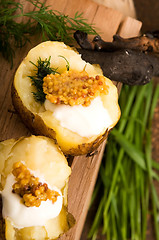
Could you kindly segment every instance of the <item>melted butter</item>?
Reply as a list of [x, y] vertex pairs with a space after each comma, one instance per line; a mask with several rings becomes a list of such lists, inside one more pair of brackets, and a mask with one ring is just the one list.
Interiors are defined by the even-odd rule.
[[3, 218], [8, 218], [12, 223], [15, 227], [20, 228], [35, 226], [44, 226], [47, 220], [54, 218], [59, 215], [60, 212], [62, 207], [63, 200], [61, 192], [56, 188], [51, 188], [54, 190], [58, 192], [59, 192], [60, 196], [58, 196], [57, 201], [53, 204], [50, 200], [44, 201], [42, 201], [40, 206], [38, 207], [26, 207], [21, 201], [21, 200], [20, 196], [14, 193], [12, 193], [12, 186], [15, 182], [15, 178], [11, 173], [7, 178], [4, 190], [0, 193], [2, 194], [3, 206], [2, 212]]
[[61, 104], [59, 105], [53, 104], [48, 100], [45, 101], [44, 105], [46, 110], [53, 112], [54, 117], [60, 122], [61, 126], [70, 130], [78, 134], [83, 137], [90, 137], [96, 135], [97, 135], [103, 132], [103, 130], [108, 128], [112, 125], [112, 121], [107, 110], [107, 109], [104, 108], [103, 103], [100, 97], [96, 97], [87, 108], [81, 105], [69, 106], [70, 105]]

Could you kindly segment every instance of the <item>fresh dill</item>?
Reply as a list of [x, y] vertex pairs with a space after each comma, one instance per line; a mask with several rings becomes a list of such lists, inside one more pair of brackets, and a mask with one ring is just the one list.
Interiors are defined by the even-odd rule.
[[37, 91], [35, 92], [33, 92], [34, 99], [39, 102], [43, 104], [46, 98], [46, 94], [43, 91], [43, 78], [49, 74], [53, 74], [58, 73], [56, 69], [50, 67], [50, 63], [51, 55], [48, 59], [42, 60], [39, 56], [39, 59], [37, 61], [37, 66], [35, 63], [31, 62], [36, 68], [36, 72], [34, 76], [29, 76], [31, 80], [32, 84], [33, 85], [35, 86]]
[[63, 14], [58, 11], [50, 9], [50, 6], [46, 6], [45, 4], [38, 0], [27, 0], [33, 7], [34, 11], [24, 12], [23, 4], [17, 3], [13, 0], [0, 0], [0, 51], [4, 57], [12, 63], [15, 53], [14, 49], [24, 46], [26, 42], [30, 41], [31, 36], [37, 35], [42, 41], [51, 40], [63, 41], [65, 43], [69, 45], [73, 43], [73, 34], [76, 30], [80, 30], [89, 34], [95, 35], [97, 33], [92, 24], [88, 24], [86, 19], [83, 18], [83, 14], [77, 12], [73, 18]]

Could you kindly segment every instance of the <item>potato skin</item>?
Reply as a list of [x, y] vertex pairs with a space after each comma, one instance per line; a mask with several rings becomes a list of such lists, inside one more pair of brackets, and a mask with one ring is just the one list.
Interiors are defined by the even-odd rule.
[[41, 118], [41, 117], [36, 114], [34, 114], [25, 107], [22, 102], [14, 86], [14, 84], [13, 82], [11, 90], [12, 100], [15, 110], [18, 112], [22, 120], [27, 127], [28, 127], [32, 134], [39, 135], [43, 135], [47, 137], [52, 138], [55, 140], [56, 138], [55, 139], [56, 134], [54, 130], [46, 126]]
[[96, 140], [88, 143], [84, 143], [80, 145], [78, 145], [78, 148], [71, 148], [68, 153], [68, 154], [76, 156], [74, 155], [82, 155], [86, 154], [88, 155], [98, 148], [101, 143], [106, 139], [108, 135], [108, 131], [106, 130], [104, 134], [96, 138]]
[[[29, 129], [33, 134], [38, 135], [43, 135], [50, 138], [54, 139], [54, 140], [57, 145], [56, 135], [55, 131], [52, 129], [46, 126], [44, 122], [40, 116], [36, 114], [34, 114], [25, 107], [22, 102], [14, 86], [14, 82], [12, 85], [12, 92], [11, 90], [12, 96], [12, 101], [15, 108], [18, 113], [19, 113], [21, 118], [24, 123]], [[63, 147], [59, 146], [64, 153], [66, 155], [70, 155], [74, 156], [88, 154], [92, 152], [107, 138], [108, 134], [108, 130], [106, 130], [105, 133], [100, 136], [97, 137], [96, 140], [88, 143], [84, 143], [77, 146], [77, 148], [71, 148], [67, 151], [62, 149], [62, 148]]]
[[[51, 239], [55, 239], [69, 230], [75, 224], [75, 220], [72, 214], [68, 212], [67, 189], [68, 191], [68, 180], [72, 170], [68, 166], [67, 160], [62, 152], [57, 145], [55, 145], [53, 140], [49, 138], [42, 136], [32, 136], [28, 137], [22, 137], [18, 139], [10, 139], [0, 142], [0, 148], [1, 152], [0, 159], [3, 163], [0, 169], [1, 184], [1, 190], [3, 190], [5, 185], [5, 180], [12, 170], [12, 166], [15, 161], [23, 160], [29, 168], [36, 171], [39, 164], [39, 170], [46, 178], [46, 172], [49, 176], [48, 181], [49, 183], [56, 186], [61, 190], [63, 198], [63, 206], [59, 215], [55, 218], [48, 220], [44, 226], [36, 226], [20, 228], [16, 228], [12, 223], [9, 218], [3, 219], [2, 214], [2, 200], [0, 195], [0, 206], [1, 210], [0, 215], [0, 239], [3, 240], [31, 240], [35, 239], [38, 240]], [[34, 163], [34, 159], [35, 149], [39, 153], [36, 146], [40, 142], [47, 142], [47, 146], [49, 150], [45, 151], [44, 147], [41, 148], [41, 153], [49, 154], [45, 157], [41, 157], [38, 162]], [[60, 161], [63, 167], [63, 172], [55, 170], [54, 174], [53, 170]], [[52, 183], [53, 176], [57, 173], [58, 186], [54, 178]], [[54, 162], [53, 168], [49, 167], [51, 161], [55, 161]], [[26, 147], [27, 143], [29, 143], [30, 149], [28, 151]], [[48, 164], [45, 164], [46, 162], [47, 156], [49, 156], [49, 161], [47, 161]], [[55, 154], [57, 161], [53, 158], [52, 154]], [[59, 180], [64, 182], [60, 183], [59, 184]], [[45, 169], [45, 165], [48, 166]]]
[[[25, 125], [30, 129], [31, 133], [38, 135], [43, 135], [48, 137], [54, 139], [61, 149], [65, 155], [74, 155], [72, 156], [88, 154], [94, 151], [106, 138], [108, 134], [108, 129], [104, 128], [101, 133], [94, 135], [90, 137], [85, 137], [81, 136], [77, 133], [70, 130], [62, 126], [58, 120], [52, 115], [51, 111], [45, 109], [44, 105], [36, 101], [35, 100], [32, 93], [36, 91], [36, 89], [31, 80], [28, 76], [32, 76], [35, 72], [35, 66], [30, 63], [32, 62], [36, 63], [39, 56], [43, 61], [51, 56], [50, 65], [53, 69], [58, 69], [59, 73], [63, 73], [66, 69], [66, 62], [63, 58], [59, 58], [59, 55], [61, 55], [67, 59], [70, 66], [70, 70], [83, 71], [84, 68], [88, 75], [94, 77], [98, 75], [103, 75], [102, 71], [99, 66], [95, 66], [88, 63], [83, 60], [80, 55], [77, 51], [61, 42], [51, 41], [47, 41], [38, 45], [30, 50], [18, 68], [15, 74], [12, 89], [12, 96], [13, 104], [15, 108], [21, 117]], [[108, 112], [112, 121], [112, 123], [109, 129], [115, 126], [118, 121], [120, 117], [120, 109], [118, 103], [118, 93], [116, 88], [110, 79], [105, 77], [106, 83], [109, 89], [108, 94], [101, 94], [101, 98], [104, 107]]]

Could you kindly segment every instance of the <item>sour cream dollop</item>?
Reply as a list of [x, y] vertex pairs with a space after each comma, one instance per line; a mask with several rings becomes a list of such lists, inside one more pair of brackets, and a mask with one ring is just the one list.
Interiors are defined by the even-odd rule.
[[108, 128], [112, 125], [112, 121], [108, 112], [107, 109], [104, 108], [103, 103], [100, 97], [101, 96], [99, 96], [94, 99], [88, 107], [85, 107], [81, 105], [77, 105], [73, 106], [62, 104], [59, 105], [53, 104], [48, 100], [45, 100], [44, 106], [46, 110], [47, 110], [51, 111], [56, 119], [59, 120], [61, 126], [70, 130], [78, 134], [83, 137], [89, 137], [100, 134], [103, 130]]
[[59, 215], [60, 212], [62, 207], [63, 200], [61, 192], [56, 188], [51, 188], [56, 191], [61, 195], [57, 197], [57, 201], [55, 203], [51, 203], [53, 202], [49, 200], [45, 201], [42, 201], [40, 206], [38, 207], [26, 207], [21, 201], [21, 200], [20, 196], [14, 193], [12, 193], [12, 186], [15, 182], [15, 177], [11, 174], [9, 175], [8, 175], [4, 189], [1, 194], [2, 194], [3, 206], [2, 212], [3, 218], [7, 218], [12, 221], [12, 223], [15, 227], [20, 228], [35, 226], [44, 226], [47, 220], [54, 218]]

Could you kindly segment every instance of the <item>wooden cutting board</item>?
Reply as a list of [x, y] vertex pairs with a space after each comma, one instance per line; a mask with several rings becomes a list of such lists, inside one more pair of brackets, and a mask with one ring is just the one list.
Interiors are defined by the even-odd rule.
[[[61, 240], [79, 240], [87, 213], [91, 197], [98, 173], [106, 142], [105, 142], [98, 148], [98, 152], [94, 155], [88, 157], [84, 156], [78, 156], [73, 158], [72, 165], [72, 174], [69, 182], [68, 197], [69, 211], [73, 214], [76, 219], [76, 225], [59, 239]], [[75, 12], [84, 12], [83, 16], [87, 19], [89, 23], [94, 23], [103, 39], [107, 41], [111, 41], [114, 34], [118, 33], [123, 37], [133, 37], [138, 35], [141, 27], [141, 22], [138, 21], [129, 17], [124, 18], [121, 13], [109, 8], [107, 8], [90, 0], [59, 0], [61, 1], [53, 0], [48, 0], [46, 5], [50, 5], [52, 9], [58, 10], [70, 16], [74, 16]], [[23, 136], [27, 136], [31, 134], [21, 121], [19, 117], [14, 110], [11, 99], [11, 85], [15, 71], [22, 60], [30, 49], [38, 43], [34, 40], [32, 44], [28, 44], [21, 49], [16, 51], [16, 55], [14, 61], [14, 65], [13, 69], [10, 69], [10, 64], [1, 57], [0, 66], [1, 64], [0, 85], [0, 140], [3, 140], [11, 138], [15, 138]], [[29, 11], [32, 9], [29, 3], [25, 1], [19, 1], [25, 5], [24, 10]], [[120, 92], [121, 84], [116, 84]]]

